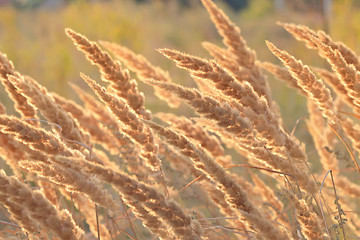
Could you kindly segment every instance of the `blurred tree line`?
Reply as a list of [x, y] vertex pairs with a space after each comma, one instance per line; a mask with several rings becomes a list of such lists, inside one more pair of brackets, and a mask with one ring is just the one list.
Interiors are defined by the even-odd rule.
[[[0, 0], [0, 5], [11, 4], [15, 7], [19, 9], [30, 9], [39, 7], [43, 5], [47, 5], [49, 7], [57, 7], [63, 5], [64, 5], [75, 2], [101, 2], [112, 1], [110, 0]], [[248, 0], [222, 0], [226, 3], [233, 9], [236, 11], [247, 7], [248, 5]], [[184, 6], [191, 6], [192, 2], [194, 2], [194, 0], [133, 0], [138, 3], [153, 2], [159, 1], [166, 2], [175, 1], [179, 2]]]
[[[31, 9], [36, 8], [41, 6], [45, 6], [49, 8], [54, 8], [65, 5], [70, 3], [79, 2], [87, 3], [96, 2], [108, 2], [114, 0], [0, 0], [0, 5], [11, 4], [19, 9]], [[325, 2], [329, 2], [334, 0], [304, 0], [300, 1], [288, 0], [267, 0], [274, 5], [274, 7], [281, 10], [285, 8], [290, 9], [297, 11], [322, 11]], [[138, 3], [163, 2], [164, 3], [176, 2], [183, 6], [188, 7], [193, 5], [197, 3], [197, 1], [191, 0], [132, 0]], [[244, 9], [249, 6], [249, 0], [218, 0], [224, 2], [228, 5], [234, 10], [237, 11]]]
[[[226, 3], [233, 9], [237, 11], [248, 6], [248, 0], [222, 0]], [[191, 0], [174, 0], [181, 2], [183, 5], [188, 6], [192, 4], [190, 3], [195, 1]], [[135, 0], [138, 2], [148, 2], [153, 1], [155, 0]], [[165, 2], [169, 0], [161, 0]]]

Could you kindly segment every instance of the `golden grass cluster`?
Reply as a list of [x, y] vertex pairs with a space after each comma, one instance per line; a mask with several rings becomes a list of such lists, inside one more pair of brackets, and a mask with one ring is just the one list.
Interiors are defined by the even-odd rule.
[[[283, 63], [284, 67], [257, 60], [255, 52], [248, 47], [238, 27], [210, 0], [202, 1], [224, 42], [225, 48], [208, 42], [202, 44], [212, 57], [205, 59], [170, 49], [157, 49], [160, 53], [191, 74], [199, 87], [192, 89], [173, 83], [167, 72], [151, 64], [145, 57], [117, 44], [101, 41], [100, 45], [72, 29], [65, 29], [67, 35], [90, 62], [99, 68], [101, 81], [96, 81], [83, 73], [79, 74], [96, 96], [91, 95], [76, 85], [71, 85], [84, 104], [82, 105], [51, 92], [33, 79], [18, 72], [5, 54], [0, 53], [0, 79], [20, 116], [6, 115], [6, 106], [0, 105], [0, 155], [12, 170], [14, 176], [8, 176], [3, 170], [0, 174], [0, 201], [4, 216], [0, 235], [8, 239], [20, 237], [31, 239], [190, 239], [353, 239], [360, 234], [356, 205], [360, 196], [360, 187], [357, 180], [360, 172], [356, 159], [360, 151], [360, 126], [353, 120], [360, 115], [360, 58], [342, 43], [336, 42], [323, 32], [292, 24], [279, 24], [297, 39], [305, 42], [307, 47], [314, 49], [330, 64], [331, 70], [308, 66], [270, 42], [266, 43], [271, 52]], [[277, 103], [273, 101], [264, 69], [284, 81], [307, 97], [309, 114], [306, 122], [316, 148], [323, 171], [314, 173], [304, 145], [295, 135], [285, 129]], [[153, 86], [156, 95], [171, 107], [178, 107], [181, 102], [191, 107], [197, 115], [191, 118], [160, 112], [155, 114], [144, 106], [145, 96], [138, 88], [137, 80]], [[341, 172], [344, 165], [332, 149], [336, 145], [345, 145], [352, 160], [354, 176], [351, 180]], [[227, 154], [231, 147], [244, 159], [242, 164], [233, 160], [235, 154]], [[248, 170], [245, 175], [233, 170], [236, 166]], [[138, 79], [132, 79], [129, 70], [135, 72]]]

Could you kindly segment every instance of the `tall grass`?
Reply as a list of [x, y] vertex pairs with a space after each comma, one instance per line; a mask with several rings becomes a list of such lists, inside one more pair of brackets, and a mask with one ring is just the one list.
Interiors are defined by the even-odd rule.
[[[353, 239], [360, 235], [356, 203], [360, 195], [358, 157], [360, 150], [360, 128], [357, 122], [360, 117], [360, 65], [357, 54], [341, 42], [336, 42], [324, 32], [313, 30], [305, 26], [285, 23], [279, 24], [298, 40], [315, 51], [329, 63], [330, 68], [307, 66], [269, 39], [266, 44], [270, 52], [282, 62], [283, 66], [258, 60], [255, 50], [250, 48], [240, 30], [221, 9], [210, 0], [201, 0], [223, 41], [223, 46], [210, 42], [201, 44], [211, 57], [203, 58], [169, 48], [156, 49], [178, 67], [187, 71], [197, 84], [196, 89], [173, 83], [169, 72], [154, 65], [143, 56], [124, 46], [109, 42], [95, 42], [73, 29], [67, 28], [64, 33], [99, 71], [99, 79], [93, 79], [83, 72], [79, 75], [95, 96], [79, 86], [71, 84], [73, 90], [81, 99], [82, 105], [52, 92], [32, 78], [19, 72], [3, 52], [0, 56], [0, 78], [19, 115], [10, 115], [5, 105], [0, 104], [0, 155], [12, 171], [12, 176], [2, 171], [0, 175], [0, 199], [2, 216], [0, 231], [2, 238], [49, 239], [278, 239]], [[273, 99], [266, 72], [273, 74], [307, 98], [309, 115], [303, 119], [312, 137], [322, 171], [311, 165], [306, 145], [296, 137], [295, 130], [287, 131], [277, 103]], [[146, 97], [138, 87], [138, 80], [152, 87], [160, 101], [164, 101], [173, 109], [184, 103], [193, 110], [194, 116], [188, 117], [147, 109], [145, 105]], [[345, 150], [339, 152], [339, 146]]]

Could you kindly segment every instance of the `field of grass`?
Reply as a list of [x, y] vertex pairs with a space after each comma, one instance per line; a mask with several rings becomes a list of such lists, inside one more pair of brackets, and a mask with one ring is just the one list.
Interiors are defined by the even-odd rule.
[[87, 4], [81, 1], [56, 10], [41, 9], [20, 11], [10, 8], [0, 8], [0, 78], [2, 85], [0, 102], [0, 237], [7, 239], [297, 239], [358, 239], [360, 235], [359, 215], [360, 169], [357, 164], [360, 150], [360, 72], [357, 37], [357, 5], [350, 1], [334, 1], [333, 17], [328, 23], [330, 35], [320, 30], [324, 25], [320, 13], [295, 11], [276, 11], [268, 0], [253, 0], [245, 11], [237, 13], [216, 1], [200, 0], [187, 9], [179, 6], [174, 2], [166, 4], [159, 2], [140, 4], [126, 0]]

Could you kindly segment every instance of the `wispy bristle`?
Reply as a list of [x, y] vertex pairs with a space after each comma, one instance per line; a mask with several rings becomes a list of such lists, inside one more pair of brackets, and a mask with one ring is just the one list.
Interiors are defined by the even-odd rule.
[[289, 71], [294, 78], [297, 79], [297, 82], [304, 92], [306, 92], [310, 100], [314, 101], [317, 105], [323, 112], [323, 116], [327, 118], [331, 123], [338, 123], [338, 118], [335, 112], [334, 104], [331, 96], [330, 91], [324, 84], [321, 79], [316, 79], [315, 75], [311, 72], [308, 66], [303, 65], [301, 61], [297, 60], [292, 56], [286, 52], [279, 49], [273, 44], [267, 41], [266, 43], [271, 52], [280, 59]]
[[[113, 43], [106, 42], [101, 40], [100, 44], [106, 48], [111, 52], [119, 59], [127, 65], [129, 69], [137, 73], [138, 78], [145, 79], [150, 78], [159, 81], [167, 82], [171, 82], [169, 74], [160, 68], [152, 65], [143, 55], [134, 53], [129, 49], [123, 46]], [[159, 91], [159, 89], [155, 88], [155, 93], [158, 97], [166, 102], [170, 107], [174, 108], [178, 107], [180, 103], [178, 99], [174, 98], [169, 92], [163, 91]]]

